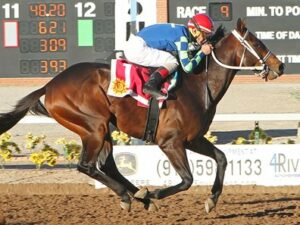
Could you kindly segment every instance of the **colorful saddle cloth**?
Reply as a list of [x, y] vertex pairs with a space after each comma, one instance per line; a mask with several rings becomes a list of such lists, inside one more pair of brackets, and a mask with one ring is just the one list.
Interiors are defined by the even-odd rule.
[[[123, 97], [129, 95], [133, 97], [137, 101], [137, 105], [143, 107], [147, 107], [149, 106], [148, 102], [151, 97], [150, 95], [143, 92], [143, 87], [144, 83], [148, 81], [150, 74], [149, 68], [133, 64], [130, 63], [123, 59], [113, 59], [111, 62], [111, 79], [108, 90], [108, 95], [116, 97]], [[166, 93], [170, 90], [175, 87], [177, 80], [178, 74], [179, 73], [175, 72], [172, 78], [164, 83], [162, 86], [162, 92]], [[161, 107], [165, 99], [160, 99], [159, 102], [160, 107]]]

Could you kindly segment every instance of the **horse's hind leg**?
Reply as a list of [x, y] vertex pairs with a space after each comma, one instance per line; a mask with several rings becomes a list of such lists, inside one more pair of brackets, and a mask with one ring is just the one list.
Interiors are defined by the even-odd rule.
[[128, 195], [126, 187], [122, 184], [110, 176], [106, 174], [101, 170], [97, 168], [98, 158], [99, 152], [103, 145], [103, 134], [94, 134], [82, 140], [83, 144], [83, 148], [78, 166], [78, 170], [83, 173], [97, 180], [113, 190], [115, 193], [121, 197], [121, 207], [126, 210], [130, 210], [131, 203], [130, 196]]
[[[78, 170], [83, 173], [97, 180], [105, 185], [112, 190], [121, 197], [121, 207], [129, 212], [131, 203], [130, 196], [128, 195], [126, 187], [120, 183], [97, 168], [98, 158], [104, 144], [108, 134], [108, 127], [104, 120], [101, 124], [98, 120], [92, 121], [93, 118], [86, 118], [81, 114], [76, 115], [75, 113], [69, 114], [73, 117], [65, 117], [70, 112], [64, 109], [64, 114], [51, 113], [52, 115], [58, 122], [76, 133], [81, 137], [82, 143], [82, 150], [80, 158], [78, 165]], [[81, 121], [88, 121], [90, 120], [91, 124], [98, 125], [92, 127]], [[81, 122], [79, 126], [79, 122]]]
[[205, 202], [205, 209], [208, 214], [215, 207], [219, 197], [221, 195], [223, 188], [223, 184], [225, 172], [227, 165], [227, 160], [225, 154], [220, 150], [213, 145], [213, 144], [203, 137], [197, 139], [192, 142], [188, 143], [186, 147], [190, 150], [197, 153], [207, 156], [215, 160], [217, 164], [217, 171], [215, 180], [211, 191], [213, 193], [212, 194], [209, 199]]
[[65, 127], [79, 135], [82, 141], [83, 148], [78, 166], [78, 170], [99, 181], [113, 190], [116, 194], [120, 196], [122, 200], [121, 205], [129, 210], [131, 201], [125, 186], [114, 178], [106, 174], [102, 171], [98, 169], [98, 157], [103, 147], [106, 138], [109, 132], [108, 123], [112, 116], [109, 107], [110, 104], [103, 88], [107, 85], [108, 71], [106, 67], [102, 70], [99, 66], [92, 65], [73, 67], [67, 70], [53, 80], [47, 85], [45, 97], [45, 106], [52, 117]]

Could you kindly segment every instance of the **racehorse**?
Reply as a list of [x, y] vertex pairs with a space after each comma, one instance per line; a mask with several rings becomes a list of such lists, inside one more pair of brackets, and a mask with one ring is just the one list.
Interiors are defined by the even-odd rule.
[[[252, 70], [260, 70], [263, 77], [267, 80], [273, 80], [284, 73], [284, 64], [258, 39], [247, 29], [244, 20], [238, 19], [236, 28], [230, 33], [225, 34], [224, 30], [220, 29], [214, 34], [222, 38], [215, 44], [214, 53], [191, 74], [185, 74], [181, 71], [181, 83], [174, 91], [175, 98], [166, 101], [164, 107], [160, 109], [159, 122], [155, 138], [155, 142], [166, 155], [182, 181], [176, 185], [151, 191], [145, 188], [139, 189], [130, 182], [118, 171], [112, 155], [113, 149], [109, 128], [109, 123], [113, 124], [122, 131], [133, 137], [142, 138], [146, 124], [147, 109], [137, 106], [135, 100], [129, 96], [121, 98], [106, 95], [110, 80], [110, 65], [95, 63], [80, 63], [74, 65], [57, 75], [43, 87], [31, 93], [20, 100], [12, 111], [0, 115], [0, 134], [10, 129], [29, 112], [49, 116], [65, 127], [79, 135], [82, 141], [82, 153], [77, 167], [79, 171], [101, 182], [114, 191], [121, 199], [121, 208], [130, 211], [132, 197], [143, 203], [146, 209], [153, 210], [157, 209], [152, 199], [161, 199], [189, 189], [193, 182], [193, 177], [187, 158], [186, 149], [210, 157], [216, 161], [217, 165], [216, 177], [209, 197], [204, 204], [207, 214], [215, 207], [223, 188], [224, 177], [227, 161], [225, 154], [203, 137], [209, 128], [215, 114], [217, 105], [224, 95], [238, 70], [245, 68]], [[39, 99], [45, 94], [44, 105]]]

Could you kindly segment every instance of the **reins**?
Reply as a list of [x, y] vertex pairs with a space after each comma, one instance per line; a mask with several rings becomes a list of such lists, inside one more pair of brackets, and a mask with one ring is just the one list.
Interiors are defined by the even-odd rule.
[[[212, 56], [216, 63], [225, 68], [235, 70], [243, 70], [260, 71], [259, 76], [261, 76], [266, 79], [265, 75], [268, 74], [269, 70], [270, 70], [268, 66], [267, 67], [266, 62], [271, 55], [272, 54], [270, 50], [267, 53], [262, 59], [249, 43], [246, 39], [250, 31], [246, 30], [244, 36], [242, 36], [235, 30], [233, 30], [232, 33], [233, 35], [239, 42], [244, 48], [242, 56], [240, 61], [240, 65], [238, 66], [234, 66], [225, 64], [218, 60], [216, 56], [214, 51], [211, 52]], [[247, 50], [254, 56], [255, 56], [262, 65], [260, 66], [242, 66], [245, 56], [245, 54]], [[205, 101], [205, 106], [207, 110], [208, 108], [208, 103], [211, 96], [210, 95], [208, 84], [208, 57], [206, 57], [206, 63], [205, 68], [206, 80]]]
[[[212, 56], [216, 63], [223, 67], [228, 69], [239, 70], [250, 70], [254, 71], [256, 70], [261, 71], [259, 74], [261, 77], [269, 72], [269, 68], [266, 64], [266, 62], [270, 56], [271, 55], [271, 51], [268, 51], [268, 52], [262, 59], [248, 42], [249, 41], [245, 40], [249, 32], [248, 33], [248, 29], [243, 37], [235, 30], [233, 30], [232, 33], [236, 39], [240, 42], [240, 44], [244, 46], [244, 49], [242, 57], [239, 66], [235, 66], [227, 65], [219, 61], [216, 56], [213, 50], [212, 52]], [[248, 50], [251, 54], [257, 58], [262, 65], [260, 66], [242, 66], [242, 64], [246, 50]]]

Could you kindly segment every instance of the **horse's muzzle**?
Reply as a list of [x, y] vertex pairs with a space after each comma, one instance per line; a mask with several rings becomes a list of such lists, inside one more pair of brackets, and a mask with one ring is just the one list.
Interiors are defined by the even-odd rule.
[[270, 69], [267, 75], [262, 78], [265, 78], [267, 80], [273, 80], [277, 78], [283, 74], [285, 69], [285, 64], [283, 63], [281, 63], [277, 66], [279, 67], [273, 68], [275, 67], [271, 68], [268, 69]]
[[278, 74], [279, 76], [283, 74], [286, 66], [284, 63], [281, 63], [278, 68]]

